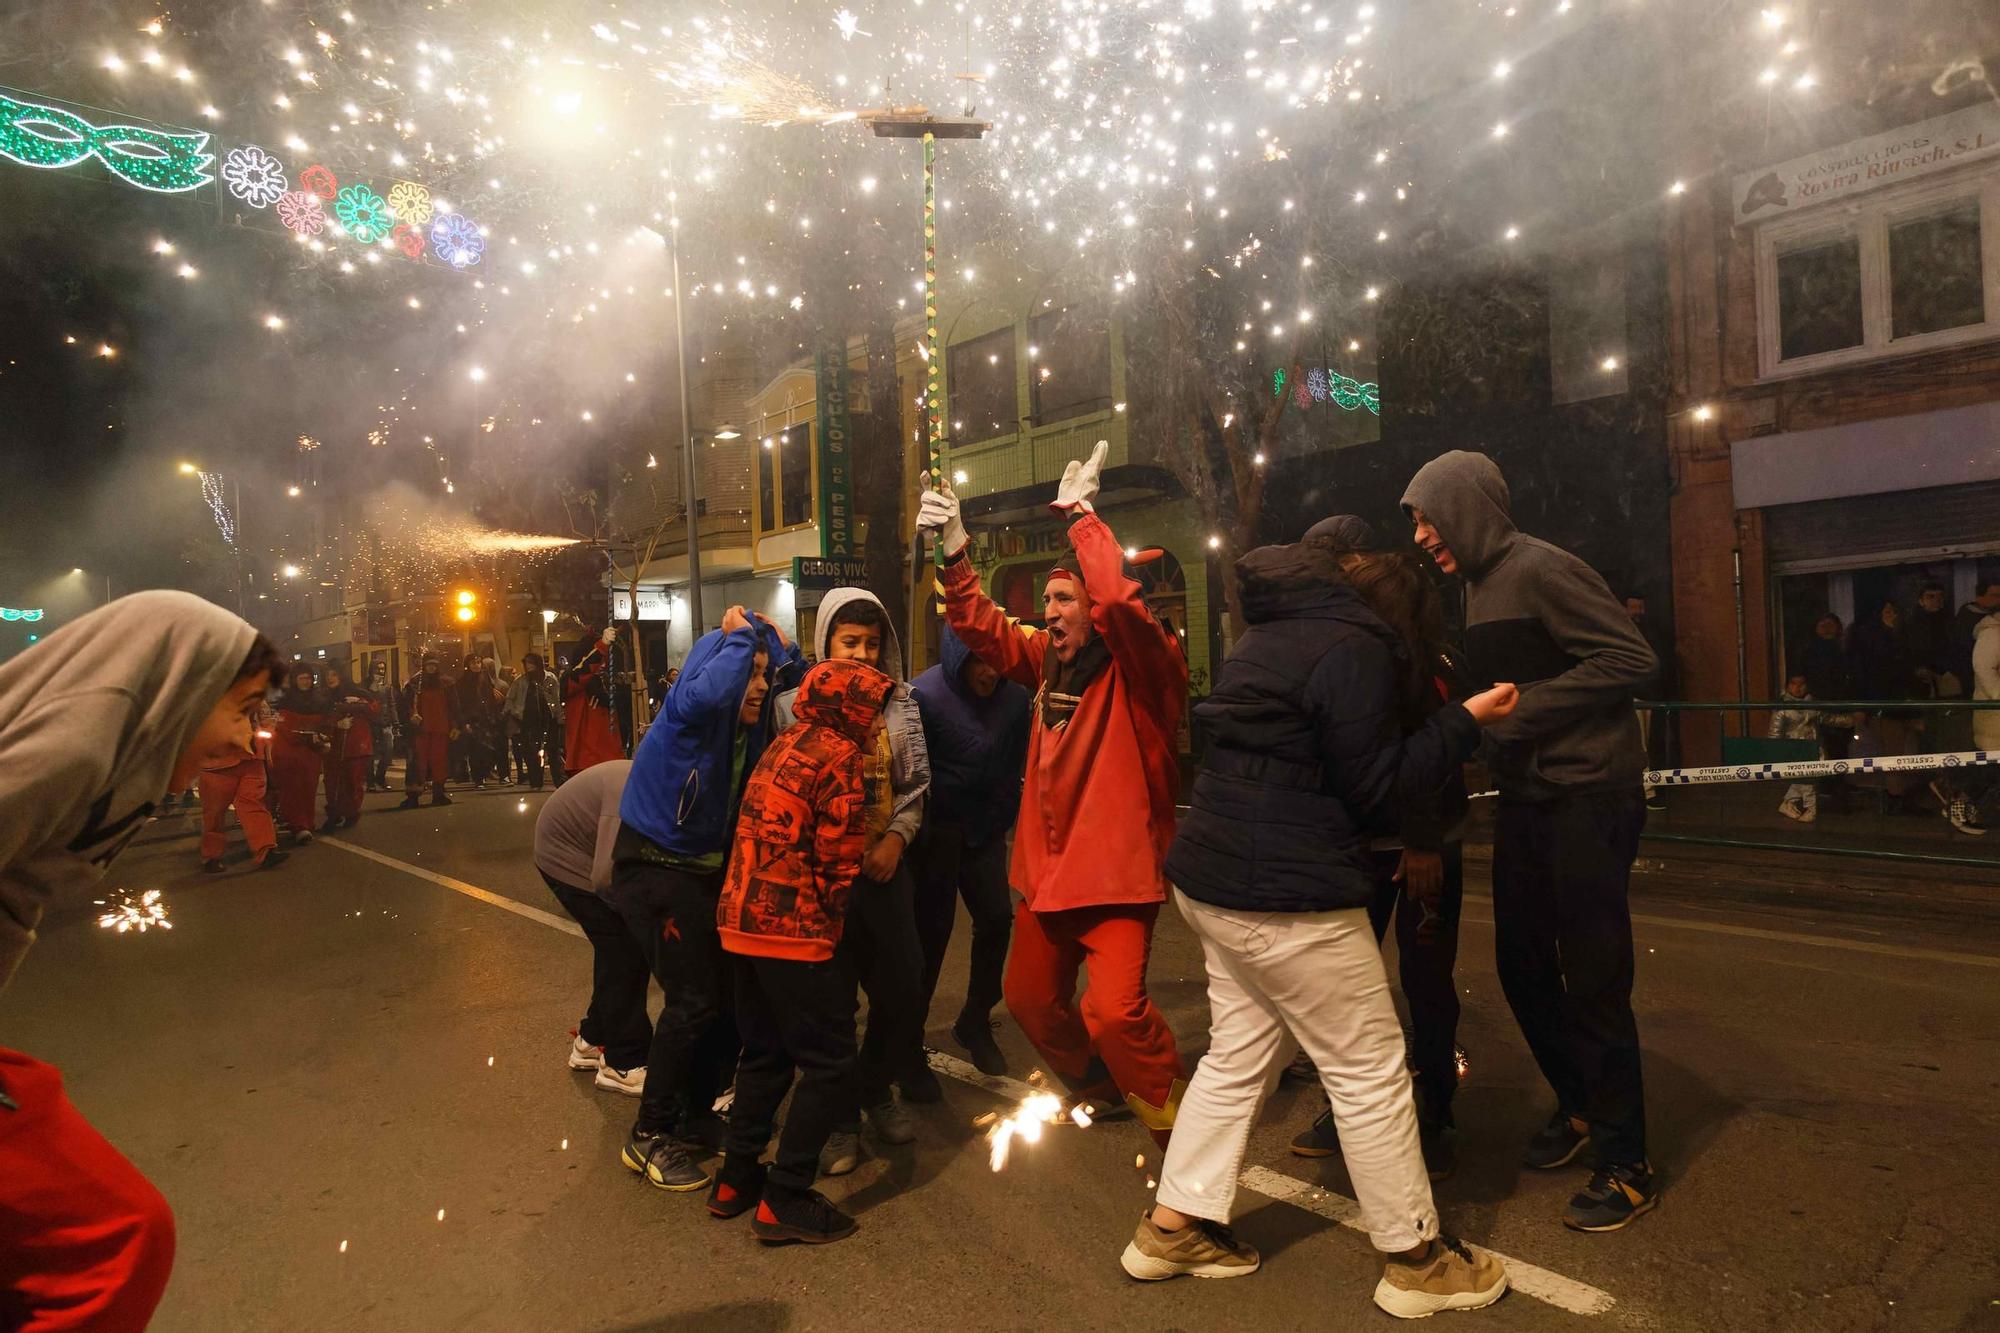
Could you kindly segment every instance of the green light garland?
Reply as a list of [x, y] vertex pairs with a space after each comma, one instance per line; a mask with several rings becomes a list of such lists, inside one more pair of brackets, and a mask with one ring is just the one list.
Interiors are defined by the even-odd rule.
[[93, 157], [125, 182], [158, 193], [183, 193], [213, 182], [214, 155], [203, 151], [211, 137], [205, 132], [171, 133], [129, 125], [94, 126], [73, 113], [52, 106], [22, 102], [0, 95], [0, 156], [26, 166], [47, 169], [65, 169]]
[[352, 185], [339, 190], [334, 212], [343, 226], [358, 242], [371, 244], [388, 234], [395, 221], [395, 215], [386, 201], [366, 185]]
[[[1380, 416], [1379, 386], [1372, 382], [1361, 382], [1334, 371], [1315, 368], [1294, 389], [1295, 398], [1301, 408], [1308, 407], [1312, 402], [1329, 401], [1349, 412], [1364, 409], [1375, 415]], [[1282, 396], [1285, 391], [1287, 372], [1281, 368], [1273, 372], [1273, 397]]]

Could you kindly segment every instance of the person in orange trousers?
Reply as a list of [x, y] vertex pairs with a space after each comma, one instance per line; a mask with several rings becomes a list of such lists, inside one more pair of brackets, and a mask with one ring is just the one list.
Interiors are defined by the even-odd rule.
[[276, 828], [265, 802], [267, 787], [266, 757], [270, 747], [268, 718], [259, 717], [256, 727], [258, 753], [252, 756], [232, 756], [204, 763], [196, 779], [202, 808], [201, 869], [208, 873], [220, 873], [227, 842], [223, 820], [233, 805], [257, 869], [271, 868], [284, 862], [290, 853], [276, 849]]
[[294, 667], [286, 688], [278, 697], [272, 722], [271, 773], [279, 824], [301, 845], [313, 841], [318, 790], [331, 719], [325, 694], [317, 687], [312, 670]]
[[[1168, 1140], [1186, 1081], [1173, 1033], [1148, 997], [1145, 978], [1155, 920], [1165, 896], [1164, 856], [1174, 836], [1179, 770], [1175, 736], [1187, 700], [1188, 673], [1179, 643], [1152, 615], [1116, 537], [1092, 509], [1107, 446], [1101, 441], [1088, 462], [1070, 462], [1052, 509], [1069, 520], [1070, 549], [1045, 580], [1045, 628], [1015, 622], [982, 593], [955, 495], [947, 483], [923, 495], [917, 529], [936, 533], [945, 558], [940, 573], [950, 628], [1003, 675], [1035, 692], [1023, 794], [1010, 865], [1010, 884], [1022, 894], [1002, 988], [1011, 1014], [1076, 1100], [1105, 1112], [1129, 1107], [1163, 1148]], [[1087, 968], [1088, 986], [1077, 996], [1078, 973]]]

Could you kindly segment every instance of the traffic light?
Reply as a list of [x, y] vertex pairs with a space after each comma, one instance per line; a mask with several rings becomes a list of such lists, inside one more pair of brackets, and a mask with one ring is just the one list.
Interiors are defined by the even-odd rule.
[[469, 623], [477, 617], [477, 594], [470, 590], [459, 590], [456, 594], [456, 618], [463, 623]]

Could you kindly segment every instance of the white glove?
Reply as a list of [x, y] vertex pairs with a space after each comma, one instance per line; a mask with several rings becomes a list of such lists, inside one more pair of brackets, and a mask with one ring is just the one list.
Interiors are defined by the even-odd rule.
[[616, 634], [616, 627], [607, 627], [603, 632], [601, 636], [601, 640], [604, 644], [609, 645], [615, 640]]
[[352, 717], [342, 717], [335, 724], [339, 730], [344, 731], [351, 729], [353, 722]]
[[1103, 463], [1108, 452], [1108, 440], [1098, 440], [1087, 463], [1073, 460], [1067, 465], [1060, 483], [1057, 498], [1049, 504], [1051, 509], [1059, 513], [1072, 513], [1079, 510], [1085, 513], [1094, 513], [1092, 502], [1098, 493]]
[[960, 502], [946, 482], [937, 489], [922, 491], [916, 527], [919, 534], [931, 532], [937, 537], [947, 558], [955, 556], [970, 540], [962, 521]]

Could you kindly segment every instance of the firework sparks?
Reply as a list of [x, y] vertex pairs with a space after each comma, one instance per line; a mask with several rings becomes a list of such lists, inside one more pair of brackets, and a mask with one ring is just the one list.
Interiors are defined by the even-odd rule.
[[499, 531], [473, 534], [467, 537], [465, 542], [467, 550], [479, 554], [491, 554], [507, 552], [521, 553], [550, 551], [578, 544], [579, 538]]
[[124, 892], [114, 893], [109, 899], [95, 900], [95, 904], [105, 909], [99, 916], [98, 927], [122, 933], [137, 932], [142, 934], [155, 927], [165, 930], [173, 929], [161, 892], [155, 889], [146, 891], [135, 899]]
[[1035, 1092], [1023, 1099], [1012, 1114], [1002, 1117], [990, 1112], [975, 1120], [975, 1125], [987, 1125], [991, 1168], [995, 1173], [1005, 1168], [1014, 1140], [1033, 1144], [1040, 1141], [1045, 1126], [1067, 1123], [1086, 1129], [1093, 1121], [1089, 1110], [1081, 1103], [1066, 1106], [1063, 1098], [1051, 1092]]

